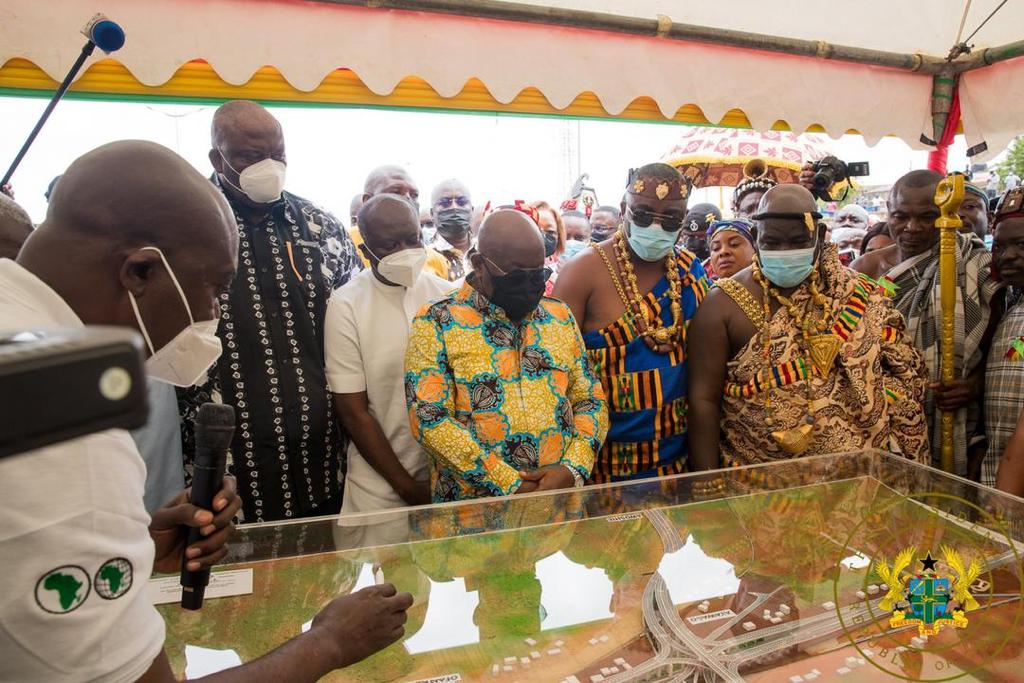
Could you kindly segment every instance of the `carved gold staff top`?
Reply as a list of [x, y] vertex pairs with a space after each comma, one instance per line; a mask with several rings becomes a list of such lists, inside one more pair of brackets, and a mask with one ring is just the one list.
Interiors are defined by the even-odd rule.
[[[935, 223], [940, 232], [940, 295], [942, 319], [940, 344], [941, 360], [941, 381], [944, 385], [955, 380], [955, 313], [957, 297], [957, 277], [956, 266], [957, 234], [962, 225], [958, 211], [964, 196], [964, 176], [951, 174], [938, 183], [935, 201], [941, 212], [941, 216]], [[941, 468], [948, 472], [954, 472], [954, 412], [942, 411], [941, 448]]]

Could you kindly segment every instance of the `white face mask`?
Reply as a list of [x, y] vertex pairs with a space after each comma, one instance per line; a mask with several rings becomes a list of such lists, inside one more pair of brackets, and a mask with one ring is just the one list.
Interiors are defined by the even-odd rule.
[[225, 164], [239, 175], [239, 187], [230, 182], [223, 174], [219, 174], [223, 180], [243, 193], [255, 203], [265, 204], [277, 201], [281, 196], [285, 181], [287, 164], [271, 158], [264, 159], [246, 168], [239, 173], [229, 163], [223, 153], [218, 150]]
[[[418, 247], [397, 252], [378, 260], [377, 270], [380, 275], [392, 283], [410, 288], [414, 285], [424, 266], [427, 258], [427, 253], [425, 247]], [[367, 246], [367, 250], [376, 258]]]
[[154, 348], [134, 297], [129, 290], [130, 301], [141, 331], [151, 355], [145, 362], [147, 376], [180, 387], [188, 387], [203, 382], [208, 370], [222, 353], [221, 341], [216, 335], [219, 318], [195, 322], [185, 295], [174, 273], [160, 249], [153, 247], [142, 248], [157, 252], [180, 296], [191, 323], [160, 349]]

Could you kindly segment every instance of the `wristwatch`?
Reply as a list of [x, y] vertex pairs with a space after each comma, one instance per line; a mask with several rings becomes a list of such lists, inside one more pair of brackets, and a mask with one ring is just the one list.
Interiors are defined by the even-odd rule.
[[574, 487], [577, 488], [583, 487], [585, 485], [585, 481], [583, 477], [578, 470], [574, 467], [567, 465], [563, 465], [569, 470], [573, 477], [574, 483]]

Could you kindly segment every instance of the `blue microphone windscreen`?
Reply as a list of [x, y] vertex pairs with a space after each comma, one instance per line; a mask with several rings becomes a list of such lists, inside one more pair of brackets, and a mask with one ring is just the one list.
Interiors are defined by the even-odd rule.
[[105, 53], [110, 53], [118, 50], [124, 45], [125, 39], [125, 34], [122, 28], [116, 23], [112, 21], [104, 19], [92, 26], [90, 33], [91, 41]]

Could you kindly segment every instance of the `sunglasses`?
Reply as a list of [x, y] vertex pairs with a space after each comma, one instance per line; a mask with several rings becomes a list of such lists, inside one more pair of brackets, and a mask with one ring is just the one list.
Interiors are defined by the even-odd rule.
[[535, 284], [547, 282], [553, 271], [551, 268], [547, 267], [532, 269], [516, 269], [512, 271], [506, 271], [501, 268], [490, 259], [484, 255], [480, 254], [485, 263], [488, 270], [495, 269], [498, 277], [504, 276], [518, 272], [525, 273], [528, 280]]
[[631, 217], [632, 222], [639, 227], [644, 228], [651, 226], [655, 220], [658, 220], [663, 230], [670, 232], [677, 232], [682, 226], [685, 216], [681, 215], [671, 215], [661, 214], [641, 209], [635, 210], [631, 208], [627, 210]]
[[470, 204], [470, 198], [463, 196], [457, 197], [442, 197], [434, 204], [442, 209], [446, 209], [450, 208], [454, 205], [463, 208]]

